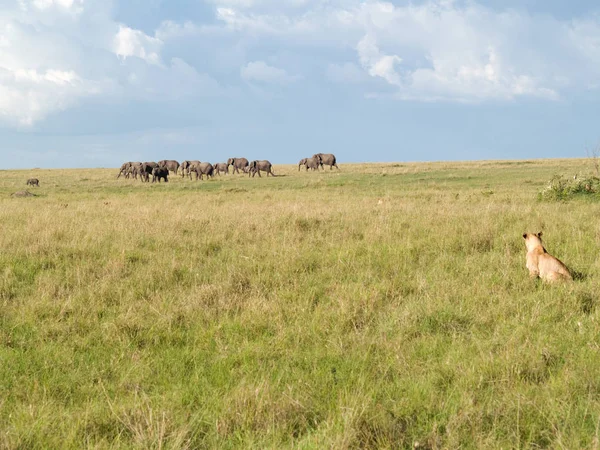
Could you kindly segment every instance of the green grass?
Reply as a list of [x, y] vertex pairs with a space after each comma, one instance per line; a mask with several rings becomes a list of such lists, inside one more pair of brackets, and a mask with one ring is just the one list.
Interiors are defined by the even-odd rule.
[[[538, 194], [553, 176], [589, 172], [589, 160], [548, 160], [447, 163], [342, 165], [340, 172], [305, 173], [292, 166], [274, 166], [277, 178], [225, 176], [206, 182], [173, 179], [169, 184], [147, 184], [116, 178], [117, 169], [2, 171], [0, 181], [0, 448], [33, 448], [597, 448], [600, 423], [600, 264], [598, 257], [600, 203], [581, 197], [566, 202], [538, 201]], [[522, 233], [542, 231], [547, 249], [566, 263], [579, 278], [573, 284], [550, 286], [528, 279]], [[35, 198], [10, 198], [33, 175], [41, 180]]]

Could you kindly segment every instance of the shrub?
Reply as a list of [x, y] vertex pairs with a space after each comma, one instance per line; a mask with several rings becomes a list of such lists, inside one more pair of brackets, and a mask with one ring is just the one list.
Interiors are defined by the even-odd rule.
[[578, 196], [588, 196], [599, 197], [600, 191], [600, 178], [592, 176], [571, 179], [567, 179], [560, 175], [555, 175], [549, 182], [547, 186], [537, 195], [540, 200], [568, 200]]

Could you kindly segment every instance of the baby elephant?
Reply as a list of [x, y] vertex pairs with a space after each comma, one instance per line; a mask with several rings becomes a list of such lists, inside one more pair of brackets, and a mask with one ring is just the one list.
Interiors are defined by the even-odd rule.
[[169, 172], [168, 168], [165, 166], [158, 166], [153, 168], [152, 173], [153, 177], [152, 179], [152, 183], [156, 182], [157, 179], [160, 184], [161, 179], [162, 179], [166, 182], [168, 182], [168, 178]]
[[225, 163], [217, 163], [213, 165], [214, 171], [216, 174], [220, 175], [221, 173], [222, 172], [226, 174], [228, 174], [228, 165]]
[[318, 171], [320, 163], [319, 159], [313, 157], [311, 158], [304, 158], [299, 162], [298, 167], [299, 172], [302, 165], [304, 165], [306, 169], [307, 172], [309, 168], [313, 170], [317, 170]]
[[26, 185], [36, 186], [39, 187], [39, 180], [36, 178], [31, 178], [27, 180]]

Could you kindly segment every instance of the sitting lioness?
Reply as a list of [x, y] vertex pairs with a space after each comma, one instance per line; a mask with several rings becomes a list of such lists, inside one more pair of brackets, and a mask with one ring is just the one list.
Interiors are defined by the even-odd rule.
[[543, 246], [541, 240], [542, 232], [535, 234], [523, 234], [527, 250], [526, 261], [526, 266], [530, 273], [530, 277], [539, 277], [544, 281], [548, 282], [572, 280], [572, 276], [566, 266], [559, 260], [549, 254]]

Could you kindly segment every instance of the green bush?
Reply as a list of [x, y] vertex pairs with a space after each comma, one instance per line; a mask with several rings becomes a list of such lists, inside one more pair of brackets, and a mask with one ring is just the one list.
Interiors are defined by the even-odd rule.
[[568, 200], [580, 196], [588, 196], [599, 197], [600, 189], [600, 178], [593, 176], [584, 177], [580, 178], [568, 179], [561, 175], [555, 175], [549, 182], [547, 186], [537, 195], [540, 200]]

